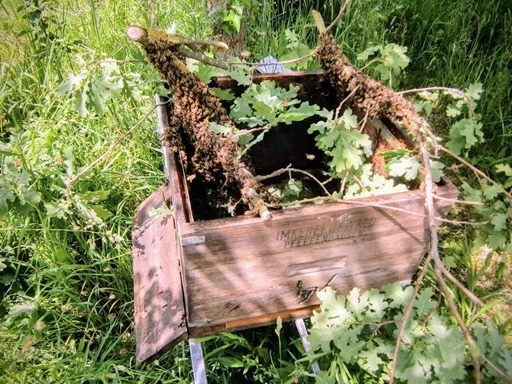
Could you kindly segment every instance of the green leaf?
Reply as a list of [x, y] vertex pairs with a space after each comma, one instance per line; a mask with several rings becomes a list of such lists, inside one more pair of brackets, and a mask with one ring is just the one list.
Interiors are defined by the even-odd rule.
[[112, 213], [103, 207], [99, 205], [92, 205], [88, 207], [96, 214], [96, 216], [103, 220], [107, 220], [108, 218], [112, 216]]
[[86, 73], [77, 73], [79, 74], [68, 73], [68, 80], [62, 83], [59, 87], [58, 92], [60, 95], [64, 95], [71, 92], [72, 91], [77, 88], [79, 88], [83, 80], [86, 76]]
[[235, 99], [235, 97], [232, 92], [231, 90], [224, 90], [220, 88], [214, 87], [209, 88], [211, 89], [218, 98], [222, 100], [231, 101]]
[[379, 46], [371, 46], [361, 53], [357, 55], [357, 60], [364, 61], [368, 61], [369, 58], [374, 55], [382, 49], [383, 49], [383, 46], [381, 45], [377, 45]]
[[[309, 127], [307, 132], [310, 134], [312, 134], [317, 131], [321, 134], [322, 134], [328, 129], [331, 127], [332, 121], [319, 121], [321, 122], [314, 123]], [[319, 141], [321, 140], [316, 140]]]
[[506, 181], [503, 184], [504, 188], [508, 188], [512, 187], [512, 167], [511, 167], [507, 164], [500, 164], [496, 165], [496, 172], [500, 173], [504, 173], [507, 177]]
[[375, 60], [372, 64], [373, 70], [377, 73], [380, 80], [385, 81], [389, 79], [391, 73], [395, 76], [399, 75], [408, 64], [410, 61], [406, 54], [408, 48], [394, 44], [388, 44], [384, 46], [381, 45], [370, 47], [357, 56], [358, 60], [366, 61], [371, 57], [376, 55], [381, 57]]
[[64, 165], [65, 163], [67, 169], [66, 170], [67, 175], [72, 175], [74, 170], [74, 164], [75, 158], [73, 154], [73, 149], [71, 148], [67, 148], [63, 150], [64, 161]]
[[433, 110], [433, 106], [434, 107], [431, 101], [425, 100], [416, 100], [414, 103], [415, 110], [419, 113], [423, 113], [428, 116], [432, 115]]
[[341, 295], [337, 295], [335, 290], [330, 287], [327, 287], [317, 293], [318, 298], [323, 302], [321, 306], [322, 310], [321, 315], [317, 315], [316, 319], [317, 321], [325, 315], [328, 311], [328, 324], [333, 321], [337, 324], [342, 323], [351, 317], [349, 313], [345, 307], [346, 299]]
[[382, 321], [385, 315], [385, 312], [388, 307], [388, 303], [385, 296], [376, 289], [372, 289], [363, 294], [367, 296], [368, 308], [366, 315], [366, 321], [374, 322], [378, 322]]
[[241, 136], [238, 136], [238, 144], [243, 148], [247, 146], [254, 138], [254, 135], [251, 133], [244, 133], [244, 131], [242, 131], [238, 134]]
[[107, 190], [100, 190], [98, 191], [94, 191], [86, 192], [80, 195], [81, 198], [94, 203], [99, 201], [106, 200], [109, 196], [111, 191]]
[[491, 223], [494, 227], [496, 231], [501, 231], [507, 229], [508, 227], [507, 223], [508, 219], [508, 215], [504, 213], [494, 213], [496, 214], [492, 215]]
[[345, 191], [344, 197], [345, 199], [357, 197], [367, 197], [398, 192], [403, 192], [408, 190], [407, 186], [403, 184], [395, 184], [394, 179], [387, 179], [383, 176], [378, 174], [374, 174], [372, 164], [366, 163], [358, 170], [357, 170], [359, 181], [356, 180], [352, 181], [351, 175], [348, 175], [348, 186]]
[[492, 232], [492, 233], [488, 238], [489, 245], [492, 249], [496, 249], [496, 250], [501, 248], [504, 247], [507, 242], [508, 239], [507, 232], [503, 231], [496, 231], [496, 230]]
[[243, 7], [239, 6], [232, 5], [227, 15], [222, 18], [222, 21], [225, 23], [231, 24], [235, 31], [238, 33], [240, 32], [242, 15], [243, 15]]
[[366, 344], [364, 340], [360, 339], [360, 334], [363, 328], [363, 325], [357, 325], [346, 329], [340, 329], [340, 332], [336, 332], [336, 337], [333, 338], [333, 342], [335, 346], [339, 349], [338, 354], [343, 360], [350, 363], [355, 361], [358, 355], [365, 345]]
[[417, 360], [408, 367], [401, 372], [397, 369], [397, 377], [401, 379], [406, 383], [425, 384], [429, 384], [430, 380], [420, 363]]
[[220, 71], [220, 72], [229, 76], [235, 80], [238, 84], [243, 85], [251, 85], [252, 80], [252, 76], [250, 72], [250, 69], [248, 65], [232, 65], [230, 70], [228, 71]]
[[496, 198], [499, 195], [505, 192], [504, 187], [500, 184], [492, 184], [488, 185], [488, 184], [483, 187], [483, 194], [487, 200], [492, 200]]
[[219, 134], [224, 136], [233, 133], [234, 128], [228, 125], [223, 125], [213, 122], [209, 122], [208, 126], [209, 130], [216, 134]]
[[398, 73], [407, 66], [410, 61], [406, 54], [407, 50], [407, 47], [401, 46], [393, 43], [391, 44], [387, 44], [382, 51], [382, 55], [384, 58], [384, 64], [395, 73]]
[[367, 296], [360, 300], [360, 289], [355, 286], [349, 293], [346, 297], [347, 301], [347, 309], [351, 310], [357, 319], [360, 320], [362, 319], [364, 311], [367, 309], [368, 303]]
[[246, 117], [240, 118], [239, 122], [244, 123], [250, 128], [258, 127], [262, 127], [266, 125], [267, 121], [264, 119], [260, 117], [256, 116], [249, 116], [251, 117]]
[[367, 343], [366, 345], [367, 347], [359, 352], [359, 358], [364, 361], [362, 365], [364, 369], [366, 369], [371, 372], [377, 372], [385, 362], [378, 356], [378, 351], [373, 344]]
[[56, 217], [60, 219], [64, 218], [67, 216], [72, 214], [71, 210], [69, 208], [69, 204], [64, 202], [60, 202], [58, 203], [45, 203], [44, 206], [49, 217]]
[[461, 115], [462, 111], [458, 108], [452, 105], [452, 106], [447, 107], [446, 111], [446, 115], [449, 117], [456, 117], [460, 115]]
[[97, 115], [102, 116], [105, 110], [105, 99], [103, 94], [99, 91], [93, 88], [92, 96], [89, 100], [90, 103], [94, 109]]
[[11, 203], [15, 201], [15, 195], [14, 195], [12, 190], [6, 186], [2, 186], [0, 183], [0, 217], [4, 215], [8, 212], [9, 208], [8, 202], [12, 202]]
[[268, 129], [265, 129], [249, 143], [246, 146], [242, 154], [245, 154], [249, 148], [250, 148], [254, 145], [262, 141], [266, 132], [268, 132]]
[[269, 99], [268, 102], [259, 100], [255, 100], [253, 103], [254, 115], [272, 124], [276, 123], [277, 118], [275, 110], [272, 107]]
[[420, 291], [420, 292], [416, 298], [414, 305], [416, 309], [418, 316], [424, 316], [428, 315], [437, 307], [437, 303], [432, 298], [434, 294], [433, 290], [429, 287]]
[[445, 168], [445, 164], [435, 160], [430, 160], [431, 170], [432, 174], [432, 178], [435, 183], [438, 183], [444, 175], [444, 173], [443, 169]]
[[91, 80], [92, 88], [95, 93], [99, 93], [101, 98], [105, 100], [114, 98], [120, 95], [122, 91], [123, 87], [123, 83], [116, 69], [113, 71], [104, 71], [98, 75], [94, 75]]
[[242, 97], [238, 98], [234, 101], [233, 106], [230, 112], [230, 117], [236, 122], [240, 122], [244, 118], [252, 116], [253, 110], [251, 106], [251, 102], [249, 98], [242, 95]]
[[473, 188], [468, 184], [465, 182], [463, 182], [462, 187], [464, 194], [466, 200], [470, 201], [479, 202], [483, 202], [484, 198], [482, 192], [478, 189]]
[[447, 147], [455, 153], [460, 154], [463, 149], [469, 149], [476, 144], [484, 141], [481, 123], [472, 118], [470, 119], [466, 118], [458, 121], [451, 126], [450, 131], [450, 140], [446, 143]]
[[417, 178], [420, 170], [421, 166], [420, 162], [417, 157], [409, 156], [403, 156], [401, 157], [392, 159], [388, 164], [389, 171], [389, 175], [395, 177], [403, 177], [407, 180], [413, 180]]
[[243, 368], [244, 366], [243, 362], [238, 359], [231, 357], [215, 357], [214, 359], [223, 365], [230, 368]]
[[282, 195], [283, 200], [286, 201], [292, 201], [298, 198], [303, 190], [303, 185], [302, 181], [298, 180], [290, 179], [287, 184], [283, 190]]
[[500, 365], [503, 367], [505, 373], [510, 377], [512, 377], [512, 354], [508, 349], [504, 348], [501, 351], [500, 355], [499, 360]]
[[[217, 73], [216, 69], [209, 65], [199, 62], [197, 62], [196, 68], [194, 72], [199, 78], [201, 80], [206, 83], [208, 83], [211, 79], [213, 77], [217, 75]], [[219, 89], [218, 88], [214, 88], [214, 92], [216, 93], [215, 89]]]
[[24, 170], [22, 170], [21, 174], [18, 179], [17, 182], [18, 185], [27, 186], [29, 185], [31, 178], [31, 174]]
[[479, 100], [483, 91], [483, 88], [482, 83], [475, 83], [473, 84], [472, 84], [466, 89], [466, 93], [471, 99], [475, 100]]
[[339, 122], [339, 126], [343, 126], [346, 130], [354, 129], [358, 127], [357, 119], [357, 115], [355, 115], [351, 109], [346, 109], [341, 117]]
[[505, 164], [500, 164], [496, 165], [496, 171], [498, 172], [505, 173], [506, 176], [508, 176], [512, 177], [512, 167], [509, 166], [511, 165]]
[[25, 190], [22, 196], [25, 203], [26, 202], [33, 205], [38, 204], [41, 200], [41, 193], [40, 193], [33, 187]]
[[[444, 319], [435, 313], [428, 322], [429, 328], [435, 339], [443, 358], [442, 366], [448, 370], [457, 370], [458, 367], [463, 368], [462, 362], [465, 360], [465, 344], [462, 332], [457, 325], [450, 324], [449, 319]], [[462, 368], [462, 377], [464, 371]], [[457, 374], [460, 375], [461, 371]]]
[[316, 105], [311, 105], [307, 102], [304, 102], [298, 107], [289, 108], [286, 112], [284, 112], [278, 116], [277, 122], [283, 122], [287, 124], [291, 124], [292, 122], [304, 120], [314, 115], [320, 108]]
[[392, 308], [401, 308], [407, 306], [410, 299], [414, 290], [412, 286], [408, 286], [404, 288], [398, 283], [386, 285], [382, 288], [385, 293], [386, 297], [391, 300], [389, 307]]
[[319, 133], [316, 137], [317, 147], [333, 158], [328, 165], [337, 173], [340, 173], [347, 169], [357, 169], [364, 163], [364, 150], [371, 146], [371, 141], [367, 135], [358, 131], [357, 129], [352, 129], [357, 127], [357, 116], [353, 114], [351, 110], [347, 109], [339, 119], [336, 125], [334, 121], [321, 122], [316, 124], [312, 124], [308, 130], [309, 134], [318, 131]]
[[88, 97], [85, 89], [81, 90], [76, 91], [75, 103], [75, 108], [81, 118], [86, 116], [88, 112], [86, 106], [87, 100], [88, 102]]

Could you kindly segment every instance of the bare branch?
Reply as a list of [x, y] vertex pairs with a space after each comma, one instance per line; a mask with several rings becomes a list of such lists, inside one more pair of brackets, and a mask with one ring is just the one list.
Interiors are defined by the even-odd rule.
[[386, 210], [405, 213], [411, 215], [422, 217], [426, 217], [426, 215], [413, 211], [400, 208], [393, 206], [388, 205], [355, 200], [347, 199], [341, 199], [330, 196], [322, 197], [309, 198], [293, 201], [288, 203], [272, 204], [267, 204], [267, 206], [273, 208], [277, 208], [297, 205], [297, 204], [320, 203], [340, 203], [359, 206], [369, 207]]
[[229, 65], [224, 62], [207, 56], [200, 52], [194, 51], [186, 46], [209, 45], [217, 46], [226, 49], [227, 45], [225, 43], [208, 40], [196, 40], [173, 34], [170, 34], [163, 30], [157, 29], [148, 29], [137, 26], [129, 26], [126, 31], [127, 36], [133, 41], [138, 43], [145, 44], [150, 41], [160, 41], [165, 42], [177, 47], [178, 52], [184, 56], [214, 66], [227, 70], [229, 69]]
[[270, 129], [271, 127], [271, 126], [267, 124], [266, 126], [260, 127], [244, 130], [242, 130], [236, 134], [232, 135], [231, 137], [232, 139], [236, 139], [242, 136], [253, 133], [254, 132], [264, 131]]
[[479, 306], [483, 306], [484, 304], [482, 300], [480, 299], [472, 292], [467, 288], [456, 278], [447, 270], [445, 266], [441, 263], [439, 267], [443, 275], [444, 275], [462, 291], [467, 296], [472, 300], [475, 305]]
[[345, 0], [345, 1], [337, 16], [332, 22], [326, 29], [325, 32], [327, 32], [331, 30], [340, 20], [351, 0]]
[[204, 63], [212, 66], [220, 68], [228, 71], [230, 67], [229, 64], [223, 61], [209, 57], [200, 52], [194, 51], [184, 46], [180, 46], [177, 51], [184, 56]]
[[[455, 158], [460, 162], [473, 171], [474, 173], [488, 181], [492, 184], [496, 185], [498, 183], [492, 179], [483, 172], [468, 162], [464, 159], [453, 152], [447, 148], [439, 144], [437, 144], [440, 150], [446, 153]], [[512, 198], [512, 194], [504, 189], [503, 193], [507, 195], [511, 200]]]
[[[440, 268], [437, 268], [442, 265], [441, 260], [437, 261], [434, 259], [436, 266], [434, 270], [439, 287], [448, 303], [452, 317], [453, 315], [463, 334], [465, 340], [468, 345], [473, 351], [478, 351], [478, 348], [475, 342], [471, 336], [469, 330], [463, 320], [457, 308], [456, 304], [446, 283], [444, 279]], [[480, 364], [478, 360], [478, 356], [475, 356], [474, 353], [470, 353], [474, 368], [474, 372], [475, 384], [480, 384], [481, 382]]]
[[313, 180], [318, 183], [318, 184], [323, 190], [325, 194], [329, 196], [330, 194], [328, 190], [326, 189], [324, 185], [320, 180], [310, 173], [306, 171], [300, 169], [292, 168], [289, 165], [288, 167], [277, 170], [268, 175], [260, 176], [255, 176], [256, 181], [261, 181], [276, 177], [284, 173], [290, 172], [294, 172], [301, 173], [305, 175]]
[[389, 384], [393, 384], [396, 372], [396, 368], [398, 360], [398, 356], [400, 348], [407, 324], [410, 317], [412, 313], [413, 306], [424, 278], [428, 269], [429, 264], [432, 259], [432, 253], [429, 253], [425, 260], [423, 268], [420, 273], [415, 283], [413, 292], [405, 310], [402, 319], [398, 332], [394, 351], [390, 369], [390, 373]]
[[312, 13], [315, 23], [315, 24], [317, 28], [320, 33], [321, 34], [326, 32], [326, 28], [322, 17], [318, 11], [314, 10], [313, 9]]
[[402, 95], [410, 93], [417, 93], [429, 91], [434, 91], [438, 90], [441, 91], [446, 91], [456, 93], [460, 95], [465, 98], [469, 97], [465, 94], [467, 93], [459, 89], [447, 87], [436, 86], [434, 87], [417, 88], [406, 90], [396, 92], [397, 94]]
[[444, 223], [452, 224], [457, 225], [470, 225], [475, 227], [479, 227], [486, 224], [490, 223], [490, 221], [473, 222], [469, 221], [453, 220], [446, 219], [438, 217], [436, 220], [440, 221]]
[[437, 200], [441, 200], [457, 204], [463, 204], [479, 206], [483, 206], [484, 204], [481, 202], [471, 201], [467, 201], [463, 200], [446, 198], [441, 196], [437, 195], [434, 194], [433, 197]]
[[338, 118], [342, 107], [346, 102], [348, 100], [356, 93], [359, 88], [359, 86], [357, 86], [341, 101], [335, 112], [334, 121], [335, 125], [339, 124], [338, 123]]

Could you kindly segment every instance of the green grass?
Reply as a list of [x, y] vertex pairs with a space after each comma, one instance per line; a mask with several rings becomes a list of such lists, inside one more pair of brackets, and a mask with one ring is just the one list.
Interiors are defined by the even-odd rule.
[[[144, 61], [140, 49], [125, 38], [124, 30], [129, 24], [151, 25], [151, 2], [79, 1], [58, 3], [8, 0], [0, 4], [0, 161], [0, 202], [7, 197], [8, 211], [0, 221], [0, 382], [27, 383], [44, 381], [50, 383], [142, 382], [190, 383], [192, 377], [187, 345], [183, 343], [155, 362], [138, 368], [134, 364], [133, 304], [131, 266], [131, 230], [136, 207], [164, 181], [154, 113], [140, 121], [154, 107], [153, 94], [159, 86], [158, 75]], [[506, 6], [480, 1], [445, 2], [355, 0], [335, 33], [342, 48], [352, 59], [369, 46], [392, 42], [407, 46], [411, 61], [403, 87], [432, 85], [464, 87], [476, 81], [483, 82], [486, 92], [479, 106], [488, 141], [473, 153], [474, 161], [487, 171], [497, 159], [511, 163], [512, 110], [510, 89], [512, 42], [506, 32], [512, 29], [512, 13]], [[304, 356], [292, 326], [286, 324], [278, 337], [274, 326], [211, 338], [204, 342], [210, 382], [285, 382], [298, 377], [307, 383], [308, 362], [296, 362]], [[303, 1], [299, 7], [285, 8], [279, 16], [270, 1], [264, 1], [249, 27], [249, 45], [254, 61], [269, 54], [279, 57], [285, 54], [285, 30], [291, 29], [312, 48], [318, 39], [307, 7], [316, 1]], [[70, 73], [101, 74], [101, 63], [108, 59], [118, 60], [119, 77], [131, 82], [116, 99], [106, 101], [104, 114], [78, 115], [74, 97], [60, 94], [59, 89]], [[165, 28], [175, 21], [182, 35], [198, 37], [210, 31], [201, 0], [154, 2], [155, 24]], [[474, 248], [455, 241], [448, 253], [464, 264], [463, 272], [475, 277], [470, 260]], [[84, 170], [120, 138], [121, 142], [105, 159], [81, 175], [71, 186], [66, 197], [66, 180]], [[341, 0], [320, 7], [327, 21], [334, 18]], [[472, 245], [472, 232], [463, 232], [463, 239]], [[503, 330], [510, 333], [510, 324], [503, 320]], [[140, 122], [139, 126], [123, 139], [123, 135]]]

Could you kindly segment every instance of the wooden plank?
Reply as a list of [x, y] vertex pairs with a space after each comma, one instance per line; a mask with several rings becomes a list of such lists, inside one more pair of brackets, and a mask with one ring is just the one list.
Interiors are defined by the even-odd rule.
[[[135, 217], [135, 222], [132, 234], [133, 240], [134, 311], [135, 319], [136, 347], [136, 363], [141, 363], [155, 358], [188, 336], [185, 318], [182, 287], [178, 261], [176, 254], [176, 239], [174, 221], [171, 211], [166, 205], [169, 201], [169, 187], [165, 184], [147, 198], [139, 207]], [[154, 209], [166, 211], [152, 217], [151, 213]]]
[[[183, 168], [178, 155], [170, 150], [170, 148], [163, 146], [162, 148], [164, 164], [164, 171], [170, 185], [169, 194], [176, 214], [175, 216], [178, 222], [192, 222], [193, 220], [187, 184]], [[158, 126], [157, 131], [162, 136], [169, 126], [169, 115], [172, 111], [172, 102], [165, 103], [160, 96], [156, 95]]]
[[[301, 303], [297, 295], [297, 284], [300, 279], [304, 288], [323, 287], [333, 276], [338, 275], [331, 285], [346, 294], [354, 285], [363, 289], [380, 286], [386, 283], [410, 280], [424, 253], [425, 241], [425, 230], [422, 217], [402, 212], [370, 207], [352, 206], [343, 203], [303, 208], [296, 211], [277, 212], [269, 222], [256, 219], [236, 220], [216, 220], [192, 223], [181, 234], [184, 254], [183, 261], [188, 320], [191, 328], [239, 321], [285, 311], [295, 311], [319, 302], [313, 296], [310, 301]], [[424, 200], [416, 195], [415, 199], [400, 200], [391, 205], [422, 214]]]

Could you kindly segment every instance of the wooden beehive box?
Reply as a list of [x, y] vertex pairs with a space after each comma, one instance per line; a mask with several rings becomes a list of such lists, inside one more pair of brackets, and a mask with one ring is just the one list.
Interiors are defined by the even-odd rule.
[[[307, 298], [307, 293], [323, 287], [328, 283], [340, 292], [347, 293], [354, 287], [366, 289], [388, 283], [410, 281], [425, 252], [427, 231], [425, 223], [423, 191], [419, 190], [355, 199], [345, 202], [306, 206], [294, 209], [274, 211], [270, 220], [242, 216], [207, 220], [197, 220], [184, 172], [176, 156], [164, 147], [164, 162], [169, 181], [148, 198], [138, 209], [133, 232], [133, 254], [137, 361], [141, 362], [156, 356], [187, 337], [197, 337], [222, 331], [240, 329], [273, 323], [277, 318], [288, 319], [307, 317], [320, 305], [315, 295]], [[296, 167], [302, 166], [307, 153], [315, 152], [314, 138], [305, 132], [307, 127], [288, 126], [265, 138], [263, 145], [253, 151], [253, 164], [263, 172], [281, 168], [291, 163]], [[338, 103], [331, 88], [319, 72], [259, 76], [255, 81], [272, 79], [281, 85], [294, 84], [302, 88], [298, 96], [311, 98], [318, 104], [331, 107]], [[439, 184], [437, 194], [449, 198], [455, 198], [459, 192], [447, 179]], [[160, 127], [164, 127], [173, 108], [161, 104], [158, 115]], [[450, 207], [449, 203], [441, 203], [436, 207], [440, 215], [446, 214]], [[232, 87], [230, 79], [219, 79], [217, 86]], [[287, 149], [275, 142], [291, 142]], [[369, 122], [374, 129], [380, 122]]]

